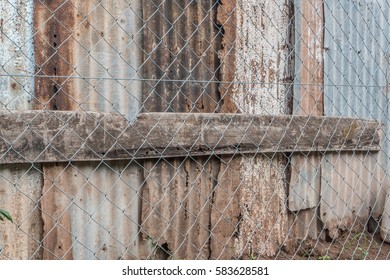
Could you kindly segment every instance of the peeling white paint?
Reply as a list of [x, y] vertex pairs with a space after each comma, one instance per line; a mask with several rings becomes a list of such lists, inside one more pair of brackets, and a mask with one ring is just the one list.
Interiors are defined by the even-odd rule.
[[[278, 115], [287, 113], [288, 88], [285, 82], [288, 76], [288, 62], [289, 17], [290, 9], [288, 1], [280, 0], [249, 0], [247, 1], [223, 1], [219, 16], [219, 20], [225, 27], [224, 49], [219, 53], [223, 62], [222, 69], [222, 79], [228, 81], [232, 77], [232, 83], [229, 88], [220, 87], [229, 103], [224, 110], [235, 113]], [[281, 156], [248, 155], [242, 158], [240, 162], [232, 161], [229, 168], [240, 174], [239, 198], [239, 207], [242, 217], [239, 224], [238, 237], [234, 244], [236, 256], [245, 258], [267, 256], [275, 256], [283, 245], [288, 231], [286, 200], [286, 191], [285, 162]]]
[[284, 84], [284, 78], [286, 77], [287, 59], [288, 54], [286, 44], [288, 34], [287, 30], [288, 24], [288, 7], [285, 1], [262, 1], [251, 0], [247, 1], [239, 1], [236, 9], [238, 26], [237, 27], [235, 83], [238, 83], [233, 94], [234, 101], [240, 111], [251, 114], [282, 114], [286, 113], [287, 88]]
[[34, 57], [33, 34], [32, 26], [33, 22], [33, 0], [1, 0], [0, 5], [0, 64], [0, 109], [17, 110], [27, 109], [31, 107], [30, 102], [33, 96], [34, 90]]

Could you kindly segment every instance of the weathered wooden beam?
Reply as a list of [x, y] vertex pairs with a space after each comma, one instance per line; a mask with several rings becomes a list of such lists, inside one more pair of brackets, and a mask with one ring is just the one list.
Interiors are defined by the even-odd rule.
[[380, 124], [372, 120], [361, 120], [349, 118], [331, 118], [308, 116], [273, 116], [265, 115], [177, 113], [154, 113], [140, 114], [134, 123], [130, 123], [122, 116], [117, 114], [89, 112], [84, 113], [60, 111], [2, 111], [0, 115], [0, 164], [11, 163], [83, 161], [131, 159], [196, 156], [215, 154], [269, 153], [282, 152], [309, 152], [313, 151], [330, 152], [379, 150], [380, 137], [378, 131]]

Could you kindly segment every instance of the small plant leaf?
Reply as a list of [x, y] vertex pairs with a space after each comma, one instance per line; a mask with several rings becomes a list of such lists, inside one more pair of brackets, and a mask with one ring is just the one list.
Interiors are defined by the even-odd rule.
[[9, 212], [5, 210], [1, 209], [0, 210], [0, 220], [4, 221], [4, 217], [5, 218], [10, 221], [13, 222], [12, 218]]

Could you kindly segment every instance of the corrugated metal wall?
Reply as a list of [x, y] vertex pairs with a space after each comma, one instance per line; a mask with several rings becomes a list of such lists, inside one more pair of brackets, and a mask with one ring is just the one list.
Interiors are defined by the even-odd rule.
[[[38, 78], [36, 82], [36, 107], [54, 110], [81, 110], [119, 113], [131, 120], [139, 113], [141, 101], [141, 83], [138, 79], [138, 70], [142, 61], [141, 36], [139, 32], [141, 25], [141, 1], [48, 1], [35, 3], [35, 27], [38, 32], [35, 37], [37, 72], [52, 78]], [[42, 214], [45, 225], [43, 243], [45, 248], [44, 259], [95, 259], [138, 258], [139, 232], [140, 187], [143, 181], [142, 166], [130, 161], [113, 163], [103, 162], [90, 164], [78, 163], [44, 165], [44, 188], [42, 202]]]
[[[146, 81], [143, 90], [143, 112], [214, 112], [218, 111], [219, 97], [217, 80], [219, 63], [217, 53], [220, 43], [220, 30], [216, 24], [217, 1], [207, 0], [196, 1], [187, 0], [183, 1], [143, 1], [143, 17], [145, 22], [144, 35], [144, 53], [143, 77]], [[216, 185], [220, 162], [212, 156], [183, 159], [165, 159], [146, 161], [144, 165], [145, 173], [145, 184], [142, 195], [142, 219], [143, 237], [168, 251], [169, 257], [176, 259], [210, 259], [210, 217], [213, 192]]]
[[[39, 206], [43, 184], [41, 167], [37, 165], [23, 164], [25, 165], [6, 165], [0, 166], [0, 207], [11, 211], [15, 223], [0, 227], [0, 245], [1, 251], [0, 258], [21, 259], [38, 259], [42, 257], [42, 252], [40, 240], [42, 239], [42, 221]], [[33, 1], [0, 0], [0, 26], [1, 30], [0, 47], [0, 110], [25, 110], [32, 109], [32, 105], [34, 86], [34, 55], [32, 22], [33, 22]], [[7, 75], [14, 75], [13, 77]]]
[[[35, 109], [113, 112], [122, 114], [131, 122], [139, 112], [222, 112], [256, 114], [291, 114], [293, 58], [302, 59], [302, 45], [296, 44], [294, 55], [289, 27], [292, 19], [293, 2], [282, 0], [214, 1], [210, 0], [192, 1], [113, 1], [109, 0], [73, 1], [31, 1], [1, 0], [0, 108], [4, 110], [22, 110]], [[289, 227], [287, 211], [287, 160], [282, 154], [198, 157], [194, 158], [107, 162], [53, 164], [0, 166], [0, 207], [11, 210], [15, 223], [0, 228], [5, 238], [1, 240], [1, 258], [91, 259], [142, 258], [221, 259], [275, 256], [286, 243]], [[326, 116], [345, 116], [377, 119], [383, 122], [383, 151], [378, 154], [363, 153], [326, 155], [321, 162], [321, 189], [307, 190], [312, 194], [297, 211], [312, 208], [311, 213], [296, 217], [315, 221], [320, 198], [320, 218], [332, 237], [337, 237], [339, 229], [348, 228], [352, 225], [364, 226], [369, 215], [379, 219], [384, 207], [384, 187], [388, 186], [389, 123], [388, 100], [389, 6], [387, 1], [326, 1], [325, 6], [324, 112]], [[302, 64], [295, 63], [296, 84], [302, 83]], [[295, 109], [302, 108], [302, 93], [295, 87]], [[295, 37], [301, 37], [305, 30], [296, 23]], [[319, 178], [319, 174], [300, 176], [310, 182]], [[296, 0], [295, 14], [302, 12]], [[303, 165], [313, 164], [306, 157]], [[313, 170], [318, 171], [316, 159]], [[303, 18], [294, 16], [296, 22]]]
[[325, 1], [325, 89], [325, 116], [344, 116], [382, 120], [384, 136], [382, 146], [382, 150], [379, 154], [357, 153], [353, 155], [343, 154], [328, 154], [322, 164], [321, 209], [321, 219], [329, 230], [331, 236], [338, 236], [338, 228], [345, 229], [354, 224], [363, 227], [370, 214], [377, 218], [383, 213], [384, 201], [383, 188], [389, 185], [388, 175], [389, 135], [388, 89], [389, 43], [390, 22], [388, 16], [390, 11], [388, 1]]

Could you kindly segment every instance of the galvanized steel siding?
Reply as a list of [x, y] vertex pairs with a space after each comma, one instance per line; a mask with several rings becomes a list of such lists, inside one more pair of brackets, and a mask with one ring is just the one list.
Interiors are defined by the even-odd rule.
[[[141, 38], [138, 33], [142, 25], [141, 18], [140, 1], [75, 1], [63, 3], [64, 1], [36, 2], [35, 25], [38, 31], [37, 44], [41, 43], [39, 53], [36, 60], [43, 74], [51, 76], [51, 79], [37, 80], [42, 86], [36, 89], [37, 107], [51, 109], [115, 112], [122, 114], [131, 120], [139, 113], [141, 101], [141, 84], [137, 77], [137, 72], [141, 64]], [[45, 228], [44, 243], [45, 249], [44, 258], [53, 259], [97, 259], [138, 258], [139, 235], [140, 187], [143, 181], [140, 165], [132, 162], [117, 162], [94, 164], [72, 163], [68, 165], [44, 165], [44, 193], [42, 199], [42, 209]]]
[[44, 242], [46, 251], [44, 255], [45, 259], [139, 259], [138, 247], [139, 239], [139, 204], [140, 182], [142, 178], [142, 167], [126, 162], [120, 161], [112, 163], [93, 163], [61, 164], [45, 165], [45, 191], [43, 195], [42, 206], [43, 212], [45, 237]]
[[389, 184], [387, 171], [388, 167], [389, 141], [388, 137], [389, 133], [388, 90], [388, 67], [390, 23], [388, 15], [390, 11], [388, 1], [327, 1], [325, 3], [325, 15], [326, 19], [325, 34], [325, 116], [344, 116], [376, 119], [383, 122], [383, 130], [384, 136], [382, 146], [382, 150], [379, 154], [357, 153], [353, 155], [339, 154], [327, 155], [322, 167], [321, 206], [321, 219], [329, 230], [331, 236], [338, 236], [338, 228], [342, 229], [352, 225], [357, 218], [362, 226], [370, 214], [377, 218], [383, 211], [384, 187]]
[[[14, 219], [14, 224], [5, 224], [0, 226], [0, 259], [38, 259], [42, 257], [42, 251], [40, 242], [42, 237], [42, 222], [38, 205], [40, 200], [43, 182], [40, 166], [26, 165], [0, 166], [0, 207], [9, 211]], [[0, 66], [0, 110], [23, 110], [32, 109], [32, 103], [34, 87], [34, 54], [32, 21], [33, 23], [33, 0], [22, 1], [10, 0], [0, 0]]]

